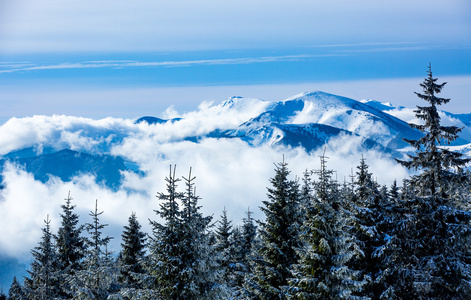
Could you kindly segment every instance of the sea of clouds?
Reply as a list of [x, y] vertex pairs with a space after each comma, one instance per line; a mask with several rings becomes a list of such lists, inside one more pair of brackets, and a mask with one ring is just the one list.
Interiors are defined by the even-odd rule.
[[[253, 99], [244, 99], [231, 103], [216, 104], [203, 102], [195, 112], [180, 114], [171, 107], [164, 114], [165, 118], [183, 118], [179, 121], [160, 124], [137, 123], [129, 119], [107, 118], [98, 120], [61, 115], [12, 118], [0, 127], [0, 156], [15, 150], [34, 146], [39, 153], [46, 147], [52, 147], [58, 150], [65, 148], [88, 153], [118, 155], [137, 165], [144, 175], [132, 172], [123, 172], [123, 186], [114, 191], [96, 183], [93, 175], [87, 174], [79, 175], [69, 182], [63, 182], [57, 178], [51, 178], [46, 184], [33, 179], [33, 175], [12, 164], [7, 165], [3, 173], [5, 187], [0, 193], [0, 254], [26, 261], [30, 260], [29, 250], [37, 245], [47, 215], [52, 220], [51, 229], [55, 233], [60, 225], [61, 206], [70, 191], [82, 224], [91, 221], [89, 214], [98, 198], [98, 209], [104, 212], [100, 220], [109, 226], [105, 228], [105, 234], [113, 237], [110, 248], [117, 253], [123, 228], [132, 212], [136, 214], [145, 231], [150, 233], [149, 219], [158, 220], [155, 210], [160, 206], [155, 194], [165, 191], [165, 177], [169, 175], [170, 165], [177, 165], [177, 176], [188, 176], [189, 169], [196, 178], [197, 194], [201, 197], [200, 204], [205, 215], [213, 215], [213, 220], [217, 221], [223, 209], [227, 209], [229, 217], [237, 226], [250, 207], [256, 219], [264, 219], [259, 207], [265, 198], [270, 176], [274, 176], [275, 165], [284, 159], [291, 171], [291, 179], [300, 178], [305, 170], [319, 169], [319, 157], [325, 149], [329, 168], [338, 171], [334, 174], [340, 182], [348, 180], [363, 155], [375, 177], [381, 183], [389, 185], [396, 179], [400, 182], [407, 176], [407, 172], [384, 154], [362, 148], [362, 137], [341, 136], [332, 140], [324, 147], [309, 153], [302, 148], [263, 145], [254, 147], [239, 139], [225, 139], [203, 138], [196, 142], [185, 140], [188, 136], [202, 136], [216, 129], [231, 129], [261, 113], [270, 103]], [[180, 182], [179, 188], [184, 188], [184, 183]]]

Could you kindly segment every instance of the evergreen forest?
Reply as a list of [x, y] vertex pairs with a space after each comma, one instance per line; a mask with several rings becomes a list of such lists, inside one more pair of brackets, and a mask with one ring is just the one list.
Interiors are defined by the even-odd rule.
[[369, 170], [368, 157], [358, 157], [358, 164], [348, 179], [338, 183], [334, 170], [329, 169], [328, 152], [320, 157], [318, 169], [305, 171], [301, 176], [293, 176], [286, 161], [275, 163], [273, 177], [269, 178], [266, 196], [260, 208], [266, 218], [255, 221], [249, 208], [241, 220], [229, 220], [225, 208], [217, 219], [202, 213], [194, 175], [190, 169], [187, 175], [179, 177], [175, 166], [170, 166], [165, 190], [157, 193], [156, 220], [149, 220], [152, 232], [143, 232], [136, 213], [130, 212], [128, 223], [122, 230], [120, 253], [111, 253], [107, 246], [112, 237], [102, 235], [105, 225], [100, 220], [99, 201], [87, 216], [79, 216], [74, 210], [73, 198], [70, 193], [61, 207], [60, 228], [55, 232], [51, 232], [49, 215], [45, 219], [41, 238], [31, 252], [33, 259], [26, 278], [15, 278], [6, 294], [1, 293], [1, 299], [267, 299], [471, 299], [471, 240], [470, 173], [465, 169], [470, 159], [445, 147], [459, 136], [460, 128], [442, 125], [437, 108], [451, 100], [437, 97], [446, 83], [439, 84], [429, 68], [427, 76], [421, 84], [422, 92], [417, 94], [425, 106], [417, 106], [415, 113], [420, 125], [409, 125], [423, 133], [421, 139], [405, 141], [415, 150], [405, 159], [396, 162], [413, 171], [411, 177], [390, 186], [381, 186]]

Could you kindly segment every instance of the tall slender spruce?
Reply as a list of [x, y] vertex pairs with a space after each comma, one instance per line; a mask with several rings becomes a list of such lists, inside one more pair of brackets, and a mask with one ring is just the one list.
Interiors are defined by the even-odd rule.
[[232, 255], [234, 250], [231, 243], [233, 232], [233, 227], [230, 220], [228, 220], [226, 207], [224, 207], [223, 211], [215, 231], [216, 241], [215, 249], [218, 255], [218, 262], [222, 272], [222, 281], [231, 287], [232, 283], [231, 277], [234, 270], [233, 266]]
[[258, 257], [254, 259], [255, 265], [253, 273], [248, 279], [245, 286], [250, 296], [259, 299], [287, 299], [288, 280], [291, 276], [291, 272], [293, 265], [297, 263], [298, 256], [295, 249], [299, 246], [298, 232], [299, 226], [298, 212], [299, 202], [299, 186], [296, 181], [290, 180], [288, 178], [290, 172], [287, 167], [287, 163], [283, 162], [275, 165], [275, 176], [270, 179], [271, 187], [269, 187], [267, 195], [268, 200], [263, 201], [262, 211], [266, 217], [265, 222], [260, 222], [260, 234], [261, 244], [258, 250]]
[[50, 220], [48, 215], [46, 220], [44, 220], [45, 226], [42, 230], [43, 234], [38, 246], [33, 249], [31, 253], [34, 259], [30, 266], [29, 274], [29, 278], [25, 278], [25, 290], [27, 293], [29, 298], [34, 299], [50, 299], [55, 298], [59, 295], [58, 286], [58, 282], [59, 268], [55, 246], [53, 243], [53, 236], [50, 229]]
[[176, 190], [180, 179], [176, 178], [176, 165], [172, 170], [172, 166], [170, 166], [169, 176], [165, 178], [166, 184], [166, 193], [159, 192], [156, 197], [161, 201], [159, 210], [155, 210], [162, 220], [162, 224], [156, 221], [149, 220], [153, 228], [149, 243], [149, 254], [146, 265], [146, 270], [148, 274], [145, 278], [143, 282], [150, 294], [146, 297], [160, 297], [163, 299], [178, 299], [183, 286], [186, 283], [180, 279], [182, 268], [183, 255], [182, 250], [185, 242], [183, 236], [181, 225], [181, 214], [178, 203], [183, 198], [184, 194]]
[[103, 236], [103, 229], [109, 225], [100, 223], [100, 216], [104, 213], [98, 211], [98, 199], [95, 202], [95, 209], [88, 214], [92, 218], [92, 222], [86, 224], [86, 229], [89, 235], [87, 240], [88, 248], [87, 254], [84, 260], [82, 269], [75, 272], [69, 279], [73, 293], [75, 299], [108, 299], [109, 296], [118, 293], [118, 283], [117, 285], [118, 271], [116, 265], [109, 252], [107, 246], [112, 237], [107, 236]]
[[418, 97], [427, 102], [428, 106], [417, 106], [415, 117], [423, 122], [423, 125], [409, 124], [424, 134], [419, 140], [405, 140], [415, 148], [415, 154], [409, 156], [409, 161], [398, 161], [404, 166], [419, 173], [411, 177], [409, 191], [403, 195], [403, 204], [406, 218], [399, 222], [394, 242], [401, 254], [396, 256], [392, 255], [390, 265], [396, 267], [394, 291], [397, 296], [405, 298], [432, 298], [443, 299], [466, 298], [471, 291], [470, 277], [471, 259], [468, 245], [471, 232], [470, 223], [471, 217], [470, 212], [461, 208], [455, 191], [457, 186], [468, 180], [467, 175], [461, 170], [470, 161], [461, 154], [443, 147], [456, 140], [461, 129], [454, 126], [442, 126], [437, 106], [447, 103], [451, 100], [437, 96], [445, 85], [436, 83], [437, 79], [433, 78], [431, 67], [429, 66], [426, 79], [420, 85], [423, 89], [423, 93], [416, 93]]
[[79, 225], [79, 216], [74, 211], [75, 205], [71, 204], [73, 199], [69, 191], [67, 198], [65, 198], [66, 203], [61, 206], [62, 210], [61, 219], [61, 225], [55, 238], [56, 242], [59, 266], [61, 270], [60, 275], [60, 280], [59, 284], [61, 296], [66, 297], [71, 297], [69, 292], [70, 288], [67, 282], [67, 277], [74, 274], [78, 270], [81, 268], [81, 263], [85, 255], [85, 240], [82, 236], [84, 226]]
[[134, 211], [128, 219], [128, 225], [124, 226], [124, 231], [122, 235], [121, 251], [119, 256], [120, 274], [119, 280], [123, 287], [137, 289], [142, 288], [138, 278], [140, 274], [144, 274], [144, 270], [143, 266], [146, 249], [146, 234], [141, 231], [141, 226], [136, 217]]

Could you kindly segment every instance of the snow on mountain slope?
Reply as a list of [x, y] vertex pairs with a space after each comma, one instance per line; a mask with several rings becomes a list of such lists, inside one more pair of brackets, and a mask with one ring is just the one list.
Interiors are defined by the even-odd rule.
[[[463, 129], [459, 135], [459, 139], [452, 143], [452, 145], [461, 145], [471, 143], [471, 114], [456, 114], [450, 113], [439, 109], [439, 114], [441, 119], [442, 125], [447, 126], [456, 126]], [[389, 103], [380, 103], [379, 101], [371, 100], [361, 100], [361, 102], [369, 106], [383, 111], [383, 112], [409, 123], [419, 124], [421, 122], [415, 116], [414, 108], [407, 108], [402, 106], [396, 107]]]
[[[352, 133], [372, 140], [386, 147], [398, 148], [405, 145], [402, 141], [403, 137], [413, 138], [417, 138], [421, 135], [417, 131], [412, 129], [404, 122], [390, 115], [355, 100], [321, 92], [313, 92], [300, 94], [282, 101], [273, 103], [273, 105], [267, 107], [267, 110], [258, 116], [243, 124], [231, 132], [232, 136], [253, 135], [255, 131], [261, 133], [268, 124], [284, 124], [286, 129], [288, 125], [319, 124], [328, 126]], [[263, 141], [263, 134], [258, 138]]]

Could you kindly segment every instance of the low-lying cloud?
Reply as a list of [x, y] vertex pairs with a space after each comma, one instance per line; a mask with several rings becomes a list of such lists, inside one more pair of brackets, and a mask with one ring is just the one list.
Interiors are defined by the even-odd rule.
[[[40, 153], [41, 147], [52, 147], [58, 150], [65, 148], [96, 154], [105, 153], [119, 156], [136, 163], [146, 175], [141, 175], [131, 172], [123, 172], [123, 183], [120, 189], [112, 191], [96, 183], [92, 175], [87, 174], [78, 176], [66, 183], [55, 177], [44, 183], [34, 180], [33, 176], [9, 163], [3, 172], [5, 187], [1, 192], [0, 209], [0, 253], [25, 259], [29, 258], [29, 250], [38, 244], [47, 214], [52, 221], [52, 230], [56, 232], [60, 224], [61, 205], [70, 190], [81, 223], [90, 222], [89, 212], [93, 209], [97, 198], [99, 209], [104, 211], [101, 221], [109, 225], [104, 233], [114, 237], [111, 248], [118, 252], [123, 227], [131, 213], [135, 212], [144, 229], [150, 231], [148, 219], [158, 219], [154, 211], [160, 207], [155, 194], [165, 191], [165, 178], [169, 173], [169, 165], [177, 165], [177, 176], [187, 176], [190, 168], [196, 177], [197, 194], [202, 198], [200, 203], [204, 213], [218, 219], [223, 209], [227, 208], [229, 217], [236, 224], [240, 223], [249, 207], [257, 219], [264, 218], [258, 207], [266, 197], [266, 188], [269, 184], [269, 178], [274, 175], [274, 164], [284, 159], [289, 165], [292, 179], [300, 178], [305, 170], [319, 169], [319, 157], [324, 151], [323, 147], [309, 154], [302, 148], [263, 145], [254, 147], [239, 139], [201, 138], [197, 143], [184, 139], [189, 136], [203, 136], [217, 128], [224, 129], [234, 128], [261, 113], [270, 102], [253, 99], [236, 99], [217, 105], [207, 102], [200, 105], [199, 110], [181, 115], [174, 111], [167, 111], [168, 117], [182, 117], [181, 121], [150, 125], [146, 123], [135, 124], [133, 120], [112, 118], [97, 120], [65, 116], [36, 116], [28, 118], [13, 118], [0, 127], [0, 154], [28, 147], [36, 147]], [[363, 155], [379, 182], [390, 185], [395, 178], [400, 182], [407, 175], [406, 171], [383, 154], [372, 150], [365, 150], [362, 146], [363, 138], [355, 136], [338, 136], [325, 145], [329, 168], [337, 171], [336, 175], [339, 182], [347, 180]], [[184, 188], [182, 181], [179, 188]]]

